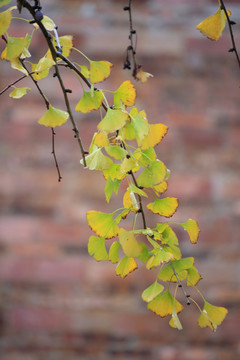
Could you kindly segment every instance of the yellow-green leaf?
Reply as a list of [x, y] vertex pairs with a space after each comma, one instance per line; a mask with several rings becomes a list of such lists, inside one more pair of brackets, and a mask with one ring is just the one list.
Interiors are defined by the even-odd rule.
[[178, 330], [182, 330], [183, 328], [178, 316], [175, 310], [173, 310], [172, 316], [169, 322], [169, 325], [174, 328], [177, 328]]
[[187, 270], [193, 266], [194, 262], [194, 258], [192, 257], [187, 257], [189, 258], [185, 258], [178, 260], [171, 261], [171, 264], [167, 264], [158, 274], [158, 278], [163, 281], [167, 281], [176, 282], [178, 281], [173, 270], [173, 267], [178, 276], [181, 281], [185, 279], [187, 276]]
[[136, 96], [136, 92], [134, 87], [131, 81], [127, 80], [128, 81], [124, 81], [120, 86], [114, 93], [114, 104], [117, 108], [120, 104], [120, 100], [127, 106], [133, 106], [135, 101]]
[[182, 312], [183, 307], [171, 294], [168, 290], [164, 292], [159, 294], [159, 295], [149, 302], [147, 306], [149, 310], [153, 311], [153, 312], [162, 317], [169, 316], [167, 315], [172, 315], [173, 311], [177, 312], [178, 314], [181, 310]]
[[167, 181], [163, 181], [163, 182], [159, 184], [154, 186], [153, 188], [155, 192], [158, 196], [158, 194], [164, 194], [162, 193], [166, 192], [167, 188], [168, 188], [168, 184]]
[[216, 331], [218, 325], [219, 326], [220, 325], [226, 316], [228, 312], [227, 308], [215, 306], [205, 301], [204, 304], [203, 310], [200, 315], [198, 319], [198, 325], [201, 327], [205, 327], [209, 326], [213, 331]]
[[119, 260], [119, 253], [120, 245], [118, 241], [114, 241], [116, 242], [113, 242], [110, 248], [109, 253], [109, 260], [114, 264], [118, 262]]
[[144, 150], [155, 147], [158, 143], [160, 143], [163, 138], [166, 134], [168, 130], [168, 128], [166, 125], [162, 124], [152, 124], [148, 125], [150, 126], [148, 134], [143, 138], [141, 145], [141, 149]]
[[202, 278], [200, 274], [198, 273], [197, 269], [193, 266], [188, 269], [187, 270], [188, 275], [187, 278], [187, 286], [196, 286], [196, 285]]
[[123, 278], [127, 276], [127, 275], [136, 269], [137, 269], [137, 264], [134, 258], [126, 256], [125, 257], [121, 259], [121, 260], [117, 266], [115, 270], [116, 274], [116, 275], [120, 275], [122, 279]]
[[190, 219], [183, 223], [179, 223], [188, 233], [190, 240], [192, 244], [196, 244], [198, 239], [198, 237], [200, 230], [197, 222], [191, 219]]
[[12, 98], [19, 99], [23, 97], [27, 92], [27, 90], [31, 90], [31, 88], [27, 87], [23, 87], [21, 88], [16, 88], [8, 95]]
[[45, 15], [44, 15], [42, 20], [41, 21], [44, 26], [48, 31], [52, 31], [53, 30], [57, 27], [56, 26], [52, 19]]
[[143, 291], [142, 296], [143, 301], [148, 302], [152, 301], [155, 297], [159, 295], [164, 289], [164, 286], [158, 283], [157, 280], [156, 281]]
[[119, 232], [119, 241], [122, 247], [124, 254], [129, 257], [138, 257], [140, 254], [142, 250], [142, 248], [141, 246], [136, 239], [133, 232], [131, 231], [126, 231], [125, 229], [121, 228]]
[[19, 58], [15, 58], [15, 59], [10, 60], [10, 63], [12, 68], [21, 72], [26, 75], [28, 75], [28, 73], [26, 69], [22, 66], [19, 60]]
[[117, 145], [109, 145], [105, 147], [106, 152], [112, 157], [118, 160], [120, 160], [128, 154], [128, 152], [123, 148]]
[[148, 261], [146, 265], [147, 270], [148, 269], [151, 269], [158, 266], [162, 263], [167, 262], [173, 258], [173, 254], [170, 252], [164, 251], [163, 248], [159, 248], [154, 255], [152, 255], [150, 259]]
[[10, 61], [18, 57], [23, 51], [25, 47], [28, 43], [28, 39], [25, 37], [26, 38], [18, 37], [20, 38], [14, 37], [12, 37], [8, 36], [7, 41], [8, 41], [6, 47], [3, 51], [0, 58], [5, 59]]
[[120, 166], [121, 170], [121, 172], [126, 173], [130, 171], [134, 172], [133, 173], [138, 171], [140, 167], [138, 163], [134, 158], [130, 157], [129, 158], [125, 157]]
[[100, 261], [106, 260], [108, 259], [108, 255], [106, 249], [105, 242], [105, 238], [101, 237], [91, 236], [89, 239], [88, 246], [88, 250], [89, 254], [95, 258], [95, 260]]
[[38, 123], [43, 125], [47, 127], [51, 127], [54, 128], [54, 127], [63, 125], [67, 120], [69, 116], [68, 112], [55, 108], [54, 107], [50, 105], [48, 110], [45, 113], [40, 119], [38, 122]]
[[131, 119], [135, 133], [135, 135], [138, 145], [140, 146], [145, 136], [148, 135], [150, 127], [150, 126], [147, 120], [145, 111], [143, 110], [136, 115], [135, 116], [131, 116]]
[[146, 187], [146, 188], [155, 186], [163, 181], [164, 181], [166, 174], [166, 167], [163, 162], [162, 162], [158, 160], [152, 162], [152, 164], [145, 169], [144, 169], [142, 173], [138, 176], [137, 181], [138, 186]]
[[128, 188], [128, 190], [133, 192], [141, 196], [148, 197], [148, 196], [143, 190], [136, 186], [132, 183], [131, 183]]
[[[211, 40], [218, 40], [221, 36], [226, 24], [227, 19], [224, 10], [222, 10], [220, 4], [219, 7], [216, 13], [202, 21], [196, 28], [198, 30], [205, 36], [209, 38]], [[228, 10], [227, 10], [229, 17], [232, 13]]]
[[123, 127], [125, 124], [128, 118], [128, 114], [127, 113], [122, 111], [122, 110], [108, 108], [105, 116], [98, 125], [98, 129], [107, 131], [108, 132], [112, 132], [117, 130]]
[[107, 179], [105, 186], [104, 192], [105, 192], [106, 201], [109, 203], [110, 200], [113, 193], [114, 191], [116, 195], [118, 192], [119, 187], [120, 183], [120, 180], [116, 179], [112, 180], [110, 176]]
[[111, 71], [111, 67], [114, 66], [109, 62], [104, 60], [102, 61], [91, 61], [90, 59], [90, 80], [92, 84], [101, 82], [107, 78], [108, 77], [109, 77]]
[[176, 212], [178, 205], [178, 201], [176, 198], [172, 197], [168, 197], [161, 199], [157, 199], [157, 198], [151, 203], [147, 205], [147, 208], [154, 213], [166, 217], [170, 217]]
[[112, 164], [109, 168], [103, 171], [103, 174], [106, 180], [109, 176], [110, 176], [112, 180], [117, 179], [121, 180], [125, 178], [126, 177], [126, 173], [121, 172], [120, 164]]
[[33, 72], [34, 70], [36, 73], [40, 73], [45, 71], [49, 69], [54, 65], [55, 65], [55, 62], [51, 59], [44, 56], [44, 57], [41, 58], [34, 68]]
[[[101, 148], [97, 148], [97, 146], [89, 155], [85, 157], [87, 168], [91, 170], [99, 170], [101, 171], [110, 168], [113, 163], [113, 161], [108, 157], [102, 154]], [[81, 160], [80, 163], [83, 164], [83, 160]]]
[[76, 106], [75, 110], [83, 113], [87, 113], [92, 111], [95, 110], [99, 109], [102, 104], [104, 97], [101, 91], [94, 90], [93, 92], [88, 92], [84, 91], [83, 96], [80, 100]]
[[[17, 8], [14, 6], [1, 13], [0, 14], [0, 36], [4, 35], [8, 29], [10, 25], [12, 17], [12, 10]], [[6, 5], [4, 4], [2, 5], [0, 5], [1, 6]], [[6, 1], [5, 3], [7, 4]]]
[[119, 229], [115, 222], [113, 218], [113, 214], [109, 214], [97, 211], [88, 211], [87, 214], [87, 220], [88, 224], [90, 227], [99, 237], [110, 238], [117, 236], [119, 232]]

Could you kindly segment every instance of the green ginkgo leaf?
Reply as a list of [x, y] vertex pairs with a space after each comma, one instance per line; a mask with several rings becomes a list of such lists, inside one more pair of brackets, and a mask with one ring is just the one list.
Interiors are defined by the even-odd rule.
[[106, 181], [104, 192], [105, 192], [106, 201], [109, 203], [110, 200], [113, 193], [114, 191], [117, 195], [120, 184], [121, 181], [118, 179], [114, 179], [114, 180], [109, 176]]
[[44, 57], [41, 58], [34, 68], [33, 72], [34, 70], [36, 73], [40, 73], [45, 71], [46, 70], [50, 69], [54, 64], [55, 66], [55, 61], [54, 61], [51, 59], [44, 56]]
[[136, 269], [137, 269], [137, 264], [134, 258], [132, 257], [125, 256], [125, 257], [121, 259], [121, 260], [117, 266], [115, 270], [116, 274], [116, 275], [120, 275], [122, 279], [123, 278], [127, 276], [127, 275]]
[[147, 205], [147, 208], [154, 213], [166, 217], [170, 217], [176, 212], [178, 205], [178, 201], [176, 198], [172, 197], [165, 197], [167, 198], [160, 199], [156, 198], [153, 202]]
[[190, 219], [183, 223], [179, 223], [188, 233], [190, 240], [192, 244], [196, 244], [198, 239], [198, 237], [200, 230], [197, 222], [191, 219]]
[[135, 133], [135, 135], [138, 145], [140, 146], [145, 136], [148, 135], [150, 127], [146, 117], [146, 114], [144, 110], [142, 110], [136, 115], [131, 117], [131, 119]]
[[44, 26], [48, 31], [52, 31], [53, 30], [57, 27], [56, 26], [52, 19], [45, 15], [44, 15], [42, 20], [41, 21]]
[[128, 114], [127, 113], [122, 111], [122, 110], [108, 108], [105, 116], [98, 125], [98, 129], [107, 131], [108, 132], [112, 132], [117, 130], [123, 127], [125, 124], [128, 118]]
[[75, 110], [83, 113], [87, 113], [92, 111], [95, 110], [99, 109], [102, 104], [104, 97], [101, 91], [94, 90], [93, 92], [88, 92], [84, 91], [83, 96], [80, 100], [76, 106]]
[[187, 286], [196, 286], [196, 285], [202, 278], [200, 274], [199, 274], [197, 269], [193, 266], [188, 269], [187, 270], [188, 275], [187, 276]]
[[89, 239], [88, 246], [88, 250], [89, 254], [95, 258], [95, 260], [100, 261], [107, 260], [108, 258], [108, 256], [105, 244], [105, 238], [101, 237], [91, 236]]
[[128, 154], [128, 152], [123, 148], [117, 145], [109, 145], [105, 147], [106, 152], [112, 157], [118, 160], [120, 160]]
[[143, 291], [142, 296], [143, 301], [148, 302], [152, 301], [155, 297], [159, 295], [164, 289], [164, 286], [158, 283], [157, 280], [156, 281]]
[[113, 242], [110, 248], [109, 253], [109, 260], [114, 264], [118, 262], [119, 262], [119, 255], [120, 243], [118, 241], [114, 241], [116, 242]]
[[114, 93], [114, 104], [117, 108], [120, 104], [120, 100], [121, 101], [127, 106], [133, 106], [135, 101], [136, 96], [136, 92], [134, 87], [130, 80], [126, 80], [128, 81], [124, 81], [120, 86]]
[[21, 55], [21, 54], [28, 43], [28, 39], [25, 37], [26, 38], [18, 37], [12, 37], [8, 36], [7, 39], [7, 43], [6, 47], [3, 51], [1, 55], [1, 58], [4, 59], [11, 61]]
[[88, 211], [86, 217], [87, 215], [87, 220], [88, 224], [90, 227], [99, 237], [110, 238], [117, 236], [119, 232], [119, 229], [115, 222], [113, 218], [113, 214], [110, 214], [97, 211]]
[[12, 98], [19, 99], [23, 97], [27, 92], [27, 90], [31, 90], [31, 88], [27, 87], [23, 87], [21, 88], [16, 88], [8, 95]]
[[198, 319], [198, 325], [201, 327], [210, 327], [214, 332], [218, 328], [216, 327], [220, 325], [226, 316], [228, 312], [227, 308], [215, 306], [211, 304], [206, 301], [204, 301], [204, 305], [203, 310], [200, 315]]
[[156, 160], [157, 161], [153, 161], [151, 165], [144, 169], [142, 173], [138, 176], [137, 181], [138, 186], [146, 187], [147, 188], [152, 187], [164, 181], [166, 174], [166, 167], [163, 162]]
[[166, 265], [158, 274], [158, 278], [163, 281], [166, 281], [177, 282], [178, 280], [175, 275], [175, 271], [176, 272], [180, 281], [184, 280], [187, 276], [188, 275], [187, 270], [193, 266], [194, 262], [194, 258], [192, 257], [187, 257], [189, 258], [185, 258], [178, 260], [171, 261], [171, 263]]
[[164, 292], [159, 294], [159, 295], [149, 302], [147, 306], [149, 310], [153, 311], [153, 312], [162, 317], [165, 317], [169, 315], [172, 315], [174, 310], [178, 314], [181, 310], [182, 312], [183, 307], [171, 294], [169, 290], [168, 290]]
[[[12, 18], [12, 10], [17, 8], [14, 6], [1, 13], [0, 14], [0, 36], [4, 35], [8, 29], [10, 25]], [[2, 5], [0, 2], [0, 7], [6, 4], [11, 1], [6, 2], [6, 0]]]
[[142, 250], [142, 248], [141, 246], [136, 239], [134, 235], [133, 231], [126, 231], [125, 229], [121, 228], [119, 232], [119, 241], [122, 247], [124, 254], [129, 257], [138, 257], [140, 254]]
[[138, 171], [140, 167], [138, 163], [134, 158], [130, 157], [125, 157], [120, 166], [121, 172], [124, 173], [128, 173], [129, 171], [133, 172], [133, 173]]
[[154, 255], [152, 255], [150, 259], [148, 261], [146, 265], [147, 270], [148, 269], [151, 269], [158, 266], [163, 263], [166, 262], [167, 262], [172, 259], [173, 259], [173, 254], [170, 252], [164, 251], [163, 248], [159, 248]]
[[131, 183], [128, 188], [128, 190], [133, 192], [139, 195], [144, 197], [148, 197], [148, 196], [143, 190], [136, 186], [132, 183]]
[[102, 61], [90, 61], [92, 60], [89, 61], [90, 65], [90, 80], [92, 84], [101, 82], [107, 78], [108, 77], [109, 77], [111, 71], [111, 67], [114, 66], [109, 62], [104, 60]]
[[[110, 168], [113, 163], [113, 161], [108, 157], [102, 154], [102, 153], [101, 149], [96, 147], [92, 152], [92, 153], [85, 157], [86, 165], [88, 169], [93, 170], [98, 170], [102, 171], [106, 169]], [[83, 160], [81, 160], [80, 163], [83, 164]]]
[[63, 125], [67, 120], [69, 116], [68, 112], [52, 107], [54, 106], [49, 105], [49, 108], [45, 113], [38, 121], [38, 123], [43, 125], [47, 127], [51, 127], [54, 128], [54, 127]]

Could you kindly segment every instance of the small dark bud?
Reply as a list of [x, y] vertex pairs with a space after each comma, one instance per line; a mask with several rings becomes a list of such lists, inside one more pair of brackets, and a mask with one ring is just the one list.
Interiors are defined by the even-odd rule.
[[142, 186], [138, 186], [139, 189], [144, 189], [144, 187]]
[[37, 10], [35, 13], [35, 17], [36, 21], [41, 21], [43, 18], [43, 14], [41, 10]]
[[56, 71], [53, 75], [53, 77], [56, 77], [57, 75]]
[[236, 23], [235, 21], [230, 20], [230, 24], [233, 25], [237, 24]]
[[129, 51], [133, 50], [133, 48], [130, 44], [127, 48], [128, 52]]
[[187, 305], [191, 305], [191, 303], [188, 299], [187, 304]]
[[65, 89], [65, 92], [68, 93], [72, 93], [72, 90], [70, 89]]
[[235, 48], [231, 48], [227, 51], [230, 52], [234, 52], [235, 50]]
[[129, 153], [128, 155], [127, 153], [126, 158], [129, 159], [130, 157]]
[[131, 169], [130, 171], [127, 172], [127, 174], [131, 175], [132, 173]]
[[130, 9], [130, 7], [128, 6], [124, 6], [123, 9], [125, 11], [129, 11]]
[[137, 213], [141, 213], [142, 211], [143, 210], [139, 209], [138, 208]]
[[131, 30], [131, 34], [136, 34], [136, 30]]
[[88, 155], [90, 153], [88, 151], [84, 151], [84, 155]]

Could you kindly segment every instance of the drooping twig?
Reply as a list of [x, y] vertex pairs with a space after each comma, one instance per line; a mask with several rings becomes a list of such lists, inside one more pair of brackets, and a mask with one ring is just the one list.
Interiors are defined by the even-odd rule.
[[60, 171], [58, 163], [56, 156], [55, 149], [55, 136], [56, 134], [53, 128], [51, 128], [52, 132], [52, 152], [54, 159], [56, 167], [58, 174], [58, 181], [61, 182], [62, 177]]
[[232, 48], [228, 50], [230, 51], [228, 52], [233, 52], [235, 53], [239, 68], [240, 68], [240, 59], [236, 45], [233, 32], [232, 27], [235, 23], [234, 21], [230, 20], [229, 15], [226, 8], [223, 0], [220, 0], [221, 8], [224, 12], [226, 16], [228, 24], [231, 40], [232, 44]]
[[169, 263], [173, 271], [178, 283], [178, 286], [181, 288], [184, 295], [186, 299], [187, 305], [190, 305], [191, 303], [189, 299], [190, 296], [187, 293], [179, 278], [179, 277], [171, 261]]

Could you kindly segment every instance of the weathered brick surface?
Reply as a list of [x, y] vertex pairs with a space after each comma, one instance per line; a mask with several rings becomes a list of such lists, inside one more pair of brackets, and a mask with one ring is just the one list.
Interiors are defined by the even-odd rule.
[[[1, 284], [0, 319], [0, 360], [100, 359], [207, 360], [237, 360], [240, 355], [239, 329], [240, 317], [239, 237], [240, 229], [240, 128], [239, 115], [240, 109], [239, 72], [234, 55], [227, 52], [231, 45], [227, 30], [219, 42], [212, 42], [201, 37], [195, 27], [202, 19], [216, 10], [217, 1], [209, 0], [157, 0], [145, 1], [133, 1], [134, 26], [138, 33], [137, 57], [144, 69], [155, 76], [145, 84], [135, 83], [138, 95], [137, 106], [146, 110], [150, 122], [162, 122], [169, 126], [168, 135], [157, 149], [159, 156], [172, 171], [167, 195], [179, 197], [180, 206], [172, 221], [183, 221], [190, 217], [199, 221], [201, 233], [198, 245], [190, 245], [183, 230], [176, 228], [186, 256], [196, 256], [196, 265], [204, 279], [199, 286], [210, 302], [229, 307], [229, 315], [215, 334], [206, 329], [199, 329], [195, 323], [197, 311], [192, 305], [180, 316], [185, 329], [180, 333], [168, 327], [168, 319], [161, 319], [147, 311], [140, 298], [142, 290], [154, 279], [154, 272], [146, 272], [143, 266], [124, 280], [114, 276], [114, 267], [108, 262], [98, 263], [87, 255], [87, 241], [90, 234], [85, 218], [86, 211], [93, 209], [108, 211], [120, 206], [121, 197], [114, 197], [109, 205], [105, 204], [103, 192], [104, 180], [101, 175], [83, 170], [79, 163], [80, 154], [69, 123], [56, 131], [56, 151], [64, 180], [59, 185], [51, 153], [51, 132], [36, 122], [46, 109], [35, 88], [25, 79], [21, 86], [32, 86], [31, 94], [21, 101], [9, 99], [7, 92], [1, 97], [0, 108], [1, 117], [0, 138], [0, 280]], [[116, 89], [122, 81], [130, 78], [130, 73], [121, 70], [128, 41], [128, 15], [121, 10], [127, 1], [96, 0], [86, 1], [42, 1], [43, 8], [59, 27], [59, 34], [74, 34], [74, 44], [93, 59], [105, 59], [114, 63], [111, 78], [101, 85], [105, 89]], [[98, 113], [83, 115], [74, 112], [85, 146], [89, 145], [98, 120]], [[56, 78], [41, 82], [46, 94], [55, 106], [64, 108]], [[63, 70], [64, 81], [73, 91], [70, 97], [73, 108], [82, 95], [77, 78]], [[10, 70], [7, 63], [0, 63], [0, 88], [19, 77]], [[46, 52], [44, 39], [36, 33], [32, 45], [33, 57]], [[239, 1], [232, 0], [227, 3], [233, 14], [232, 18], [239, 23], [240, 13]], [[19, 36], [30, 27], [17, 21], [9, 34]], [[240, 40], [239, 26], [235, 25], [236, 43]], [[148, 223], [152, 225], [157, 218], [148, 214]], [[71, 55], [75, 61], [83, 61], [76, 52]], [[5, 45], [0, 42], [1, 51]]]

